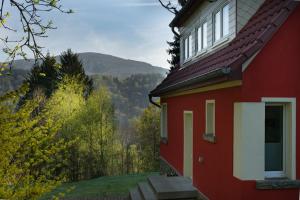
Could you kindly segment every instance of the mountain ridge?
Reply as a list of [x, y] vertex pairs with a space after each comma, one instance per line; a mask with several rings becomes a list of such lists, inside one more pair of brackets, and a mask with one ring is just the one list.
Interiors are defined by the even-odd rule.
[[[79, 57], [83, 64], [85, 70], [88, 75], [93, 75], [97, 74], [113, 76], [117, 77], [124, 78], [128, 77], [134, 74], [150, 74], [157, 73], [165, 76], [168, 70], [164, 68], [155, 66], [145, 62], [122, 58], [116, 56], [105, 54], [93, 52], [85, 52], [81, 53], [78, 53]], [[13, 66], [17, 69], [30, 70], [34, 64], [34, 59], [29, 59], [28, 61], [20, 59], [22, 60], [14, 60]], [[59, 63], [59, 56], [55, 56], [56, 59]]]

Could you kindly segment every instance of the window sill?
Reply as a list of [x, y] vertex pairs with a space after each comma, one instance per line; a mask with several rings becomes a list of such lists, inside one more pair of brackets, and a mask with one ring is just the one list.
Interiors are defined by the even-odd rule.
[[204, 133], [203, 135], [203, 139], [208, 142], [212, 143], [216, 143], [216, 136], [214, 134], [210, 133]]
[[168, 144], [168, 139], [166, 137], [162, 137], [160, 140], [160, 142], [164, 144]]
[[223, 38], [222, 38], [217, 41], [216, 40], [213, 44], [213, 47], [212, 48], [214, 49], [221, 46], [227, 42], [228, 40], [229, 42], [229, 37], [227, 36]]
[[267, 180], [262, 180], [256, 181], [256, 189], [262, 190], [279, 189], [291, 189], [300, 188], [300, 180], [281, 179], [280, 179], [265, 179]]
[[207, 53], [207, 48], [203, 49], [201, 51], [197, 52], [196, 57], [195, 55], [196, 58], [201, 56]]
[[184, 60], [183, 64], [185, 64], [191, 61], [192, 61], [193, 56], [190, 57], [185, 60]]

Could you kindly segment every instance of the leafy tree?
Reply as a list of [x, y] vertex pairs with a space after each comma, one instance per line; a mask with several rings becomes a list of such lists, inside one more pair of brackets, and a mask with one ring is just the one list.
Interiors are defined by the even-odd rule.
[[141, 116], [135, 121], [135, 131], [138, 139], [138, 143], [140, 150], [140, 170], [145, 171], [154, 171], [159, 170], [159, 145], [160, 137], [159, 133], [160, 127], [160, 113], [158, 108], [154, 106], [150, 105], [149, 107], [145, 109]]
[[[120, 169], [121, 161], [118, 161], [120, 157], [122, 150], [116, 131], [116, 124], [114, 111], [114, 107], [111, 101], [111, 96], [107, 89], [103, 88], [93, 91], [86, 101], [83, 101], [83, 86], [76, 85], [79, 81], [73, 81], [69, 78], [56, 92], [53, 97], [61, 93], [66, 95], [63, 98], [64, 105], [58, 105], [56, 108], [65, 107], [60, 114], [60, 117], [66, 117], [64, 125], [61, 131], [62, 137], [68, 141], [77, 140], [69, 149], [68, 164], [65, 170], [67, 172], [69, 180], [73, 181], [92, 178], [107, 175], [120, 174]], [[71, 102], [70, 96], [73, 99], [78, 99], [74, 102]]]
[[78, 54], [72, 52], [71, 49], [66, 50], [68, 51], [62, 53], [60, 57], [61, 65], [60, 72], [62, 77], [66, 76], [77, 77], [78, 81], [82, 82], [83, 83], [85, 88], [84, 91], [84, 95], [87, 96], [91, 93], [93, 87], [93, 83], [91, 78], [88, 77], [85, 73], [82, 62], [79, 59], [79, 58]]
[[0, 150], [1, 154], [0, 165], [0, 199], [37, 199], [45, 193], [51, 190], [64, 180], [64, 173], [60, 170], [64, 162], [64, 155], [65, 151], [70, 144], [67, 143], [61, 138], [57, 136], [62, 125], [61, 120], [52, 118], [52, 113], [51, 106], [47, 105], [38, 115], [31, 115], [39, 105], [39, 99], [27, 101], [16, 111], [15, 107], [18, 100], [18, 96], [25, 92], [25, 86], [19, 90], [9, 93], [0, 98]]

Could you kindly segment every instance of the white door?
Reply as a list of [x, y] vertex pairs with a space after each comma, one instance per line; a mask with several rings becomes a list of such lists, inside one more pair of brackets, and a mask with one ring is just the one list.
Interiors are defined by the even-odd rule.
[[192, 179], [193, 175], [193, 112], [191, 111], [185, 111], [184, 114], [184, 155], [184, 173], [183, 175]]

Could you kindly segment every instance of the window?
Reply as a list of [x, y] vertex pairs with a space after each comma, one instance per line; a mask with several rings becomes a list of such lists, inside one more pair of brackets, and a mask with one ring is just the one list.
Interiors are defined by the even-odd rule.
[[206, 22], [204, 23], [200, 26], [198, 27], [197, 32], [197, 51], [199, 52], [207, 47], [207, 24]]
[[284, 170], [284, 156], [285, 158], [284, 151], [285, 132], [285, 120], [284, 113], [285, 109], [283, 104], [267, 104], [265, 108], [265, 177], [285, 177]]
[[240, 102], [234, 104], [234, 164], [233, 170], [234, 176], [242, 180], [262, 180], [270, 178], [287, 178], [291, 180], [296, 180], [296, 98], [262, 98], [262, 102]]
[[215, 100], [207, 100], [206, 103], [206, 134], [213, 134], [214, 136], [215, 132]]
[[184, 57], [185, 59], [183, 60], [186, 60], [192, 56], [192, 35], [190, 34], [184, 41], [184, 52], [185, 52]]
[[161, 138], [166, 138], [168, 137], [167, 128], [167, 104], [162, 104], [161, 109]]
[[265, 178], [279, 178], [286, 177], [292, 180], [296, 179], [296, 115], [296, 98], [262, 98], [262, 101], [265, 102], [265, 137], [264, 146], [265, 152], [264, 157], [265, 163], [264, 167], [265, 171]]
[[214, 14], [214, 41], [217, 41], [226, 36], [229, 34], [229, 4], [228, 4], [224, 6]]

